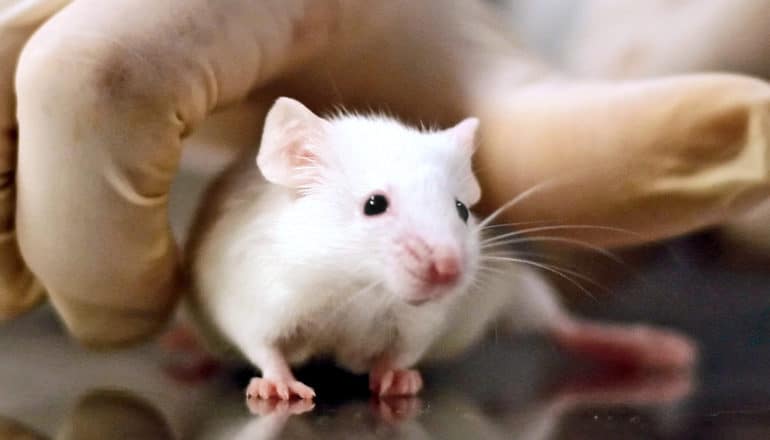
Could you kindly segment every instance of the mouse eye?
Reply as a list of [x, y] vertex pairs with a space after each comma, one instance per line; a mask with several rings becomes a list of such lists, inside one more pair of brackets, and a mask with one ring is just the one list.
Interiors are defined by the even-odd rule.
[[378, 215], [384, 213], [387, 209], [389, 205], [388, 199], [383, 195], [379, 194], [375, 194], [370, 197], [366, 202], [364, 206], [364, 214], [368, 216], [373, 216]]
[[467, 208], [463, 203], [458, 200], [455, 200], [455, 203], [457, 211], [459, 216], [466, 224], [469, 217], [469, 212]]

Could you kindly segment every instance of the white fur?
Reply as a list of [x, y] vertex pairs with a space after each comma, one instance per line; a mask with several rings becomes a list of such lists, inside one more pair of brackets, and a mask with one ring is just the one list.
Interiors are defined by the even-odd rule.
[[[255, 364], [259, 350], [266, 346], [278, 348], [293, 366], [316, 356], [328, 356], [352, 372], [366, 372], [378, 356], [389, 355], [399, 367], [406, 368], [421, 360], [429, 348], [433, 357], [445, 357], [459, 352], [480, 337], [490, 324], [515, 303], [527, 308], [517, 312], [541, 324], [561, 312], [547, 288], [530, 289], [533, 274], [514, 269], [472, 287], [472, 282], [479, 279], [480, 236], [472, 216], [466, 225], [457, 214], [455, 198], [470, 206], [479, 199], [479, 187], [470, 167], [477, 121], [471, 118], [445, 131], [420, 131], [384, 117], [341, 115], [323, 121], [297, 102], [283, 98], [277, 102], [267, 117], [257, 168], [247, 163], [236, 168], [219, 187], [219, 200], [213, 199], [211, 222], [200, 229], [192, 251], [193, 298], [202, 317]], [[439, 299], [415, 307], [406, 301], [417, 287], [404, 270], [395, 242], [406, 234], [418, 235], [433, 244], [453, 246], [462, 253], [462, 279]], [[385, 192], [391, 202], [388, 212], [380, 216], [368, 217], [363, 214], [364, 203], [373, 192]]]

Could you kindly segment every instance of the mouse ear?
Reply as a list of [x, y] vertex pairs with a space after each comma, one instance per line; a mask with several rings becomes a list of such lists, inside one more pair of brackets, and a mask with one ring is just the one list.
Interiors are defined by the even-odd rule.
[[316, 180], [318, 168], [321, 163], [318, 154], [326, 136], [328, 123], [299, 102], [282, 96], [273, 104], [266, 117], [259, 152], [256, 159], [257, 165], [267, 181], [292, 188], [300, 188], [310, 185]]
[[476, 137], [480, 121], [476, 118], [467, 118], [447, 130], [448, 133], [452, 138], [458, 148], [462, 149], [466, 156], [463, 160], [464, 173], [468, 173], [468, 177], [463, 179], [464, 184], [463, 193], [459, 195], [468, 206], [473, 206], [480, 200], [481, 194], [481, 189], [477, 179], [472, 169], [471, 157], [476, 150], [477, 146]]
[[479, 125], [479, 119], [472, 117], [463, 120], [456, 125], [446, 130], [460, 148], [465, 148], [469, 155], [472, 155], [476, 149], [476, 136]]

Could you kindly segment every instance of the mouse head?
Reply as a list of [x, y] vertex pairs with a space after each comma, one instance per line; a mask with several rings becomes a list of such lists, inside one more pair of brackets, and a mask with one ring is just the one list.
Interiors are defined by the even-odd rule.
[[[297, 215], [308, 227], [293, 227], [297, 234], [314, 234], [302, 240], [327, 249], [309, 250], [335, 262], [335, 270], [365, 281], [378, 282], [399, 299], [414, 304], [440, 300], [466, 288], [476, 275], [479, 256], [479, 236], [476, 221], [468, 209], [480, 199], [480, 188], [471, 166], [478, 120], [469, 118], [446, 130], [420, 131], [383, 116], [340, 115], [329, 119], [320, 118], [298, 102], [287, 98], [280, 98], [268, 113], [257, 163], [267, 181], [295, 190]], [[326, 244], [317, 235], [329, 236]]]

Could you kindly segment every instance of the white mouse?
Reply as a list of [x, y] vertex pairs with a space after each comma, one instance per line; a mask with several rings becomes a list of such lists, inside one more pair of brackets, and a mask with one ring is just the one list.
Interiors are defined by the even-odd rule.
[[414, 395], [424, 384], [415, 366], [422, 361], [455, 356], [481, 338], [492, 324], [503, 322], [516, 329], [547, 332], [562, 346], [603, 360], [647, 367], [680, 368], [692, 364], [695, 354], [694, 344], [681, 335], [644, 326], [624, 327], [579, 322], [564, 311], [544, 278], [529, 268], [488, 254], [491, 249], [499, 256], [500, 247], [486, 246], [482, 225], [468, 210], [480, 199], [480, 187], [470, 165], [479, 121], [471, 117], [446, 130], [420, 130], [384, 116], [343, 114], [323, 119], [295, 100], [280, 97], [267, 114], [255, 167], [252, 160], [242, 161], [224, 174], [208, 194], [188, 249], [192, 309], [205, 334], [226, 343], [261, 370], [262, 376], [253, 379], [246, 390], [248, 398], [313, 399], [315, 391], [295, 379], [290, 368], [317, 357], [327, 357], [352, 373], [369, 373], [371, 392], [380, 395]]

